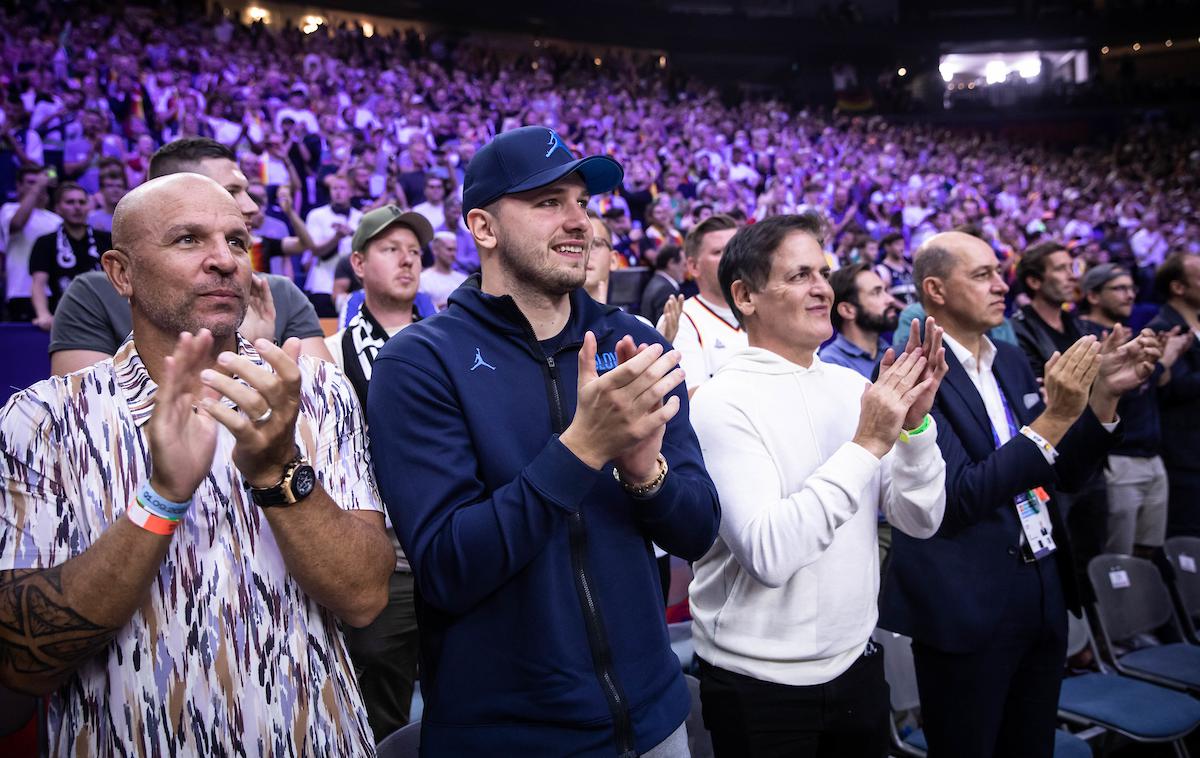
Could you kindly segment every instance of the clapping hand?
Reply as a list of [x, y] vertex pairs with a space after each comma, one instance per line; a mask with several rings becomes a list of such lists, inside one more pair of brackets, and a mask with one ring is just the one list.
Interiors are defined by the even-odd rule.
[[[295, 427], [300, 401], [301, 372], [299, 366], [300, 340], [292, 337], [281, 348], [266, 340], [257, 340], [253, 345], [267, 365], [258, 365], [246, 356], [224, 351], [218, 356], [216, 367], [201, 371], [200, 378], [209, 394], [200, 400], [201, 410], [229, 430], [236, 439], [232, 456], [234, 464], [252, 487], [270, 487], [282, 479], [284, 468], [296, 456]], [[221, 402], [220, 395], [236, 405], [236, 410]]]
[[891, 450], [915, 401], [933, 385], [934, 377], [923, 378], [927, 362], [923, 354], [923, 348], [915, 348], [910, 351], [906, 350], [898, 360], [891, 361], [886, 368], [881, 367], [881, 371], [876, 381], [864, 389], [858, 426], [853, 441], [880, 459]]
[[682, 407], [677, 396], [667, 396], [684, 381], [683, 370], [677, 368], [680, 356], [677, 350], [666, 350], [658, 343], [636, 347], [632, 338], [627, 335], [619, 341], [616, 350], [619, 366], [599, 377], [596, 367], [596, 338], [588, 331], [578, 357], [578, 396], [575, 417], [560, 438], [561, 442], [586, 464], [598, 470], [609, 461], [615, 461], [619, 471], [627, 481], [640, 482], [652, 479], [667, 424]]
[[1107, 336], [1102, 345], [1100, 362], [1095, 391], [1107, 397], [1117, 397], [1139, 386], [1150, 376], [1163, 352], [1163, 343], [1153, 331], [1145, 328], [1136, 338], [1130, 339], [1131, 330], [1118, 323]]
[[1189, 330], [1184, 331], [1177, 326], [1170, 331], [1158, 334], [1162, 351], [1162, 356], [1159, 361], [1165, 368], [1170, 369], [1175, 363], [1193, 344], [1195, 340], [1193, 333]]
[[673, 343], [678, 331], [684, 298], [682, 294], [676, 294], [668, 297], [661, 315], [655, 327], [667, 342]]
[[276, 311], [268, 281], [265, 276], [254, 275], [251, 280], [246, 313], [239, 328], [239, 332], [244, 338], [252, 343], [259, 339], [274, 341]]
[[161, 377], [156, 390], [154, 411], [146, 428], [150, 451], [151, 469], [151, 487], [164, 498], [179, 503], [187, 502], [211, 469], [216, 443], [216, 425], [209, 413], [198, 410], [198, 404], [206, 399], [215, 400], [220, 396], [200, 382], [200, 372], [210, 359], [214, 338], [206, 328], [195, 335], [186, 332], [181, 334], [172, 354], [165, 358]]
[[[904, 353], [911, 353], [919, 348], [926, 359], [924, 373], [921, 378], [924, 388], [920, 394], [915, 397], [904, 420], [904, 428], [910, 430], [917, 428], [931, 409], [941, 383], [949, 369], [943, 344], [944, 329], [937, 326], [934, 317], [927, 317], [925, 324], [925, 342], [921, 344], [919, 323], [917, 319], [911, 320], [909, 336]], [[889, 348], [881, 360], [879, 375], [882, 375], [896, 360], [895, 352]]]
[[1100, 344], [1093, 335], [1081, 338], [1063, 353], [1055, 352], [1046, 363], [1044, 374], [1044, 388], [1046, 400], [1045, 414], [1070, 425], [1080, 416], [1087, 404], [1090, 390], [1100, 370]]

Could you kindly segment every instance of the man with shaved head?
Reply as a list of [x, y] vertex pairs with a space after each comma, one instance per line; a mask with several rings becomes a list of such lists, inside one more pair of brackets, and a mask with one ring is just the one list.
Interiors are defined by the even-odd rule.
[[384, 606], [395, 556], [387, 536], [353, 389], [333, 364], [299, 354], [299, 341], [247, 340], [239, 334], [251, 292], [250, 235], [236, 200], [219, 183], [197, 174], [180, 173], [149, 181], [120, 200], [113, 218], [113, 247], [101, 259], [111, 285], [131, 303], [132, 334], [113, 357], [66, 377], [53, 377], [14, 395], [0, 414], [0, 681], [19, 691], [49, 696], [48, 744], [51, 755], [148, 754], [361, 755], [373, 753], [374, 741], [337, 620], [351, 626], [366, 626]]
[[[50, 347], [52, 374], [62, 375], [91, 365], [115, 353], [132, 328], [129, 304], [114, 288], [102, 271], [76, 276], [56, 309]], [[239, 329], [251, 341], [261, 336], [279, 344], [293, 336], [301, 339], [301, 353], [332, 361], [324, 343], [324, 333], [314, 310], [304, 293], [287, 277], [265, 274], [251, 279], [246, 315]], [[228, 148], [209, 138], [182, 138], [163, 146], [150, 158], [149, 175], [151, 179], [183, 172], [200, 174], [214, 180], [228, 192], [248, 226], [252, 225], [259, 208], [248, 192], [248, 180], [238, 167], [235, 156]]]
[[985, 336], [1004, 319], [1006, 286], [995, 253], [985, 241], [964, 233], [950, 232], [933, 236], [916, 251], [913, 279], [925, 310], [943, 327], [949, 369], [931, 409], [947, 470], [945, 514], [936, 535], [924, 541], [896, 532], [880, 607], [880, 627], [911, 636], [930, 758], [953, 756], [1050, 758], [1066, 643], [1066, 610], [1079, 614], [1080, 605], [1067, 536], [1055, 499], [1055, 486], [1070, 490], [1088, 479], [1118, 438], [1116, 408], [1120, 394], [1139, 385], [1156, 361], [1157, 341], [1142, 337], [1122, 345], [1121, 334], [1102, 342], [1085, 336], [1045, 364], [1044, 399], [1022, 350]]

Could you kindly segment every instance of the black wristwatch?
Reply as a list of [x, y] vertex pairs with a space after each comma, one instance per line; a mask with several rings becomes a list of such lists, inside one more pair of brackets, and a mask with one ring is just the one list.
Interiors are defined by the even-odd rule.
[[257, 488], [247, 485], [253, 500], [259, 507], [289, 507], [304, 499], [312, 493], [317, 483], [315, 471], [302, 457], [298, 457], [286, 465], [280, 483], [264, 488]]

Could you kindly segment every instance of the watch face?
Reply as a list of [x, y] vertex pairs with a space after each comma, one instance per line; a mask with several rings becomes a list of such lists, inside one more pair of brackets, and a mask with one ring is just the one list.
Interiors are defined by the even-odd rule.
[[315, 487], [316, 482], [315, 471], [310, 465], [300, 465], [293, 474], [292, 483], [292, 491], [296, 500], [302, 499], [311, 494]]

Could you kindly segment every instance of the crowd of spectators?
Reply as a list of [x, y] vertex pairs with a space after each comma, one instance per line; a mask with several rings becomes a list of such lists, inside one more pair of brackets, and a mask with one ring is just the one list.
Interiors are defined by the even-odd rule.
[[[981, 586], [955, 585], [957, 573], [920, 570], [920, 563], [956, 539], [1006, 571], [1019, 562], [1033, 583], [1021, 591], [1061, 586], [1029, 628], [1057, 633], [1066, 608], [1076, 608], [1072, 571], [1032, 567], [1070, 533], [1079, 561], [1104, 551], [1154, 555], [1168, 535], [1200, 535], [1199, 478], [1194, 451], [1200, 351], [1200, 129], [1136, 122], [1111, 139], [1067, 150], [981, 134], [796, 108], [774, 99], [730, 103], [696, 82], [680, 83], [656, 57], [598, 57], [540, 45], [521, 53], [498, 44], [412, 32], [368, 37], [359, 28], [317, 30], [237, 25], [218, 9], [208, 18], [173, 18], [148, 8], [117, 16], [46, 3], [0, 13], [0, 86], [7, 92], [0, 135], [0, 249], [5, 253], [5, 317], [63, 330], [68, 306], [101, 284], [100, 255], [109, 252], [109, 308], [98, 326], [112, 331], [113, 345], [70, 348], [90, 363], [115, 351], [96, 371], [122, 373], [119, 381], [76, 382], [77, 405], [104, 404], [122, 413], [128, 388], [147, 385], [157, 357], [150, 324], [178, 288], [118, 281], [143, 265], [152, 228], [174, 245], [201, 237], [202, 224], [170, 224], [215, 207], [232, 229], [210, 232], [249, 251], [254, 269], [276, 275], [252, 280], [249, 308], [234, 321], [222, 310], [223, 340], [282, 371], [306, 367], [294, 390], [315, 416], [344, 413], [361, 423], [348, 390], [366, 407], [382, 497], [391, 511], [392, 554], [383, 547], [382, 514], [350, 518], [328, 506], [369, 500], [378, 509], [369, 474], [349, 470], [344, 481], [361, 482], [359, 492], [316, 493], [334, 529], [305, 529], [309, 542], [289, 536], [289, 515], [274, 510], [270, 526], [284, 536], [286, 557], [312, 556], [347, 534], [363, 548], [345, 550], [341, 562], [315, 562], [364, 589], [360, 596], [338, 597], [321, 571], [302, 573], [302, 592], [283, 607], [299, 607], [311, 597], [360, 631], [347, 633], [361, 704], [345, 658], [336, 661], [342, 724], [332, 731], [314, 721], [317, 739], [332, 734], [369, 752], [370, 731], [378, 738], [404, 724], [417, 671], [414, 585], [429, 604], [461, 618], [482, 618], [476, 638], [453, 637], [426, 615], [419, 635], [476, 682], [473, 698], [501, 715], [470, 713], [447, 668], [422, 661], [432, 714], [461, 713], [464, 722], [505, 723], [509, 703], [533, 701], [526, 724], [563, 709], [509, 694], [542, 681], [523, 672], [479, 676], [493, 650], [475, 643], [496, 644], [491, 608], [507, 595], [539, 596], [541, 569], [566, 601], [544, 604], [545, 621], [530, 628], [568, 630], [546, 643], [580, 659], [572, 592], [592, 600], [590, 573], [578, 555], [582, 518], [569, 540], [554, 532], [558, 551], [542, 551], [537, 539], [504, 543], [504, 549], [479, 549], [495, 537], [494, 522], [458, 524], [471, 550], [429, 548], [426, 516], [460, 509], [444, 491], [460, 486], [462, 471], [484, 470], [485, 457], [464, 442], [450, 461], [440, 445], [449, 433], [483, 439], [497, 427], [531, 449], [546, 444], [544, 427], [530, 409], [542, 409], [542, 356], [560, 428], [541, 462], [565, 491], [580, 481], [606, 487], [587, 496], [608, 505], [614, 496], [650, 501], [673, 519], [636, 516], [662, 547], [697, 564], [691, 608], [695, 609], [705, 714], [719, 752], [735, 755], [759, 728], [722, 720], [716, 638], [705, 639], [706, 613], [730, 601], [722, 577], [742, 555], [709, 551], [721, 521], [732, 524], [775, 496], [769, 467], [736, 458], [757, 444], [720, 414], [723, 396], [733, 405], [752, 398], [787, 443], [779, 448], [798, 493], [821, 463], [809, 453], [857, 442], [857, 458], [841, 456], [848, 483], [810, 512], [825, 532], [801, 520], [774, 524], [789, 545], [816, 538], [809, 552], [792, 549], [754, 563], [758, 546], [740, 545], [761, 587], [736, 600], [774, 630], [777, 593], [785, 581], [805, 586], [809, 566], [847, 584], [816, 611], [816, 625], [854, 616], [854, 634], [830, 626], [847, 647], [806, 670], [751, 648], [761, 682], [825, 687], [852, 670], [877, 710], [863, 720], [874, 742], [887, 741], [882, 663], [867, 637], [874, 626], [879, 567], [875, 550], [891, 542], [889, 524], [876, 521], [881, 510], [899, 530], [886, 573], [921, 576], [925, 595], [934, 576], [950, 577], [943, 614], [914, 614], [916, 594], [900, 585], [883, 608], [884, 628], [909, 632], [920, 645], [918, 676], [957, 696], [933, 654], [954, 654], [928, 622], [960, 633]], [[546, 287], [558, 299], [552, 319], [529, 318], [513, 286], [514, 311], [500, 319], [479, 306], [461, 333], [443, 325], [474, 302], [492, 302], [468, 275], [480, 269], [480, 249], [490, 288], [510, 276], [527, 288], [537, 273], [512, 265], [510, 213], [487, 209], [533, 206], [561, 228], [581, 229], [586, 194], [593, 255], [584, 293]], [[626, 599], [621, 623], [606, 628], [589, 607], [591, 655], [606, 660], [659, 657], [657, 666], [642, 666], [634, 693], [675, 691], [662, 701], [686, 701], [673, 657], [645, 633], [662, 612], [648, 564], [613, 584]], [[163, 413], [176, 413], [181, 437], [225, 423], [242, 446], [268, 432], [286, 442], [293, 421], [281, 423], [271, 403], [249, 415], [255, 400], [274, 394], [252, 366], [238, 364], [239, 377], [258, 378], [262, 395], [248, 395], [229, 378], [196, 373], [235, 397], [252, 426], [203, 399], [206, 416], [187, 402], [173, 367], [161, 386]], [[641, 436], [583, 430], [593, 411], [564, 404], [556, 382], [590, 393], [635, 392], [594, 371], [653, 375], [654, 430], [631, 415], [622, 421]], [[195, 483], [159, 493], [149, 480], [161, 449], [117, 480], [145, 481], [129, 514], [141, 529], [170, 538], [193, 502], [212, 503], [233, 497], [201, 492], [205, 465], [193, 465]], [[257, 464], [257, 476], [234, 475], [225, 454], [207, 464], [266, 509], [313, 495], [293, 488], [293, 473], [315, 476], [301, 453], [287, 463], [275, 459], [276, 443], [232, 462]], [[621, 751], [679, 755], [688, 733], [673, 715], [623, 713], [622, 692], [605, 692]], [[638, 331], [652, 348], [634, 350], [632, 338], [598, 346], [596, 331], [611, 337], [633, 320], [596, 304], [609, 295], [607, 272], [621, 267], [647, 267]], [[803, 372], [825, 382], [804, 391], [822, 402], [824, 434], [815, 446], [794, 446], [791, 432], [814, 426], [807, 415], [779, 416], [779, 409], [800, 409], [794, 384], [776, 378]], [[986, 721], [985, 729], [938, 720], [954, 709], [924, 697], [937, 745], [954, 744], [955, 731], [999, 731], [1008, 709], [973, 701], [964, 710]], [[436, 752], [526, 738], [516, 732], [440, 729], [432, 718], [423, 738]], [[955, 429], [954, 393], [938, 395], [952, 365], [960, 368], [955, 392], [978, 395], [989, 423]], [[606, 550], [645, 551], [639, 524], [591, 539], [601, 564]], [[473, 362], [431, 384], [416, 351], [473, 356]], [[1016, 483], [967, 492], [968, 470], [989, 459]], [[150, 582], [163, 553], [134, 556], [135, 580], [113, 597], [133, 597]], [[1021, 524], [1028, 555], [966, 526]], [[508, 472], [460, 499], [514, 504]], [[1157, 335], [1127, 331], [1137, 300], [1155, 297]], [[1034, 683], [1057, 693], [1063, 634], [1038, 653], [1053, 663]], [[839, 493], [864, 490], [857, 477], [881, 472], [852, 531], [834, 529], [856, 517], [860, 504]], [[544, 353], [530, 355], [493, 335], [523, 325]], [[1067, 450], [1062, 500], [1045, 500], [1060, 441]], [[487, 564], [516, 545], [544, 562], [505, 574], [511, 564]], [[1040, 709], [1029, 732], [1040, 745], [1054, 729], [1054, 709]], [[362, 450], [306, 454], [333, 456], [320, 465], [350, 467], [366, 460]], [[665, 429], [702, 383], [713, 382], [694, 404], [696, 435], [684, 416]], [[559, 559], [579, 560], [578, 588], [558, 583]], [[207, 350], [211, 334], [181, 338], [177, 357]], [[385, 347], [401, 331], [454, 301], [454, 310]], [[543, 158], [557, 162], [560, 175], [530, 195], [530, 177], [544, 177]], [[527, 381], [504, 381], [505, 403], [493, 377], [523, 364]], [[303, 629], [272, 617], [273, 628], [303, 647]], [[326, 342], [312, 314], [346, 320]], [[47, 544], [67, 537], [46, 517], [35, 520]], [[417, 581], [399, 541], [429, 562]], [[399, 629], [406, 637], [402, 654], [375, 644]], [[27, 443], [51, 461], [61, 454], [36, 434]], [[33, 456], [5, 451], [9, 465], [37, 470]], [[122, 319], [136, 317], [144, 354], [130, 341]], [[554, 248], [574, 261], [587, 234]], [[92, 491], [107, 491], [107, 470], [88, 471]], [[347, 375], [348, 387], [313, 357], [333, 359]], [[168, 415], [153, 414], [151, 438], [167, 435]], [[459, 575], [436, 568], [436, 561], [473, 563]], [[577, 377], [557, 357], [580, 349]], [[793, 299], [766, 298], [765, 276]], [[120, 542], [84, 552], [121, 558]], [[438, 394], [460, 381], [459, 408]], [[1047, 502], [1061, 503], [1066, 524], [1053, 524]], [[1108, 373], [1094, 386], [1102, 342]], [[1078, 417], [1085, 444], [1065, 438]], [[853, 441], [845, 422], [863, 407]], [[1014, 418], [1002, 389], [1022, 399]], [[988, 666], [1004, 657], [979, 643]], [[910, 316], [926, 315], [924, 343]], [[542, 490], [519, 495], [541, 509]], [[890, 493], [909, 488], [926, 492], [908, 500]], [[485, 176], [525, 166], [527, 176]], [[1010, 489], [1025, 492], [1014, 517]], [[378, 365], [382, 390], [366, 390]], [[1007, 685], [974, 689], [1007, 697]], [[136, 687], [152, 688], [149, 677], [127, 677]], [[71, 733], [78, 713], [56, 721]], [[573, 155], [591, 155], [592, 176]], [[487, 449], [487, 456], [510, 456], [508, 446]], [[143, 236], [131, 247], [132, 216]], [[324, 635], [325, 622], [313, 616], [310, 628]], [[345, 312], [361, 288], [358, 314]], [[127, 627], [133, 605], [112, 628]], [[761, 492], [743, 488], [743, 480], [762, 484]]]
[[[983, 134], [791, 107], [777, 99], [725, 104], [714, 89], [676, 79], [656, 58], [614, 55], [603, 59], [542, 44], [518, 51], [465, 38], [406, 33], [365, 35], [356, 27], [304, 33], [296, 28], [235, 23], [218, 10], [211, 17], [181, 19], [144, 8], [115, 16], [42, 2], [2, 13], [0, 84], [6, 94], [0, 146], [0, 192], [9, 202], [0, 216], [0, 245], [7, 249], [7, 317], [51, 326], [49, 306], [31, 302], [30, 252], [37, 237], [54, 230], [55, 186], [74, 181], [90, 195], [89, 227], [106, 232], [120, 195], [144, 180], [149, 156], [159, 145], [182, 136], [210, 136], [234, 149], [255, 193], [268, 201], [264, 225], [286, 224], [299, 242], [261, 248], [258, 267], [295, 278], [323, 315], [333, 315], [355, 282], [335, 265], [346, 257], [357, 214], [391, 202], [421, 213], [456, 242], [454, 269], [467, 273], [479, 267], [473, 241], [459, 218], [462, 172], [477, 148], [497, 133], [528, 122], [553, 126], [572, 147], [585, 154], [610, 154], [627, 168], [619, 191], [591, 201], [613, 230], [619, 265], [652, 265], [662, 245], [681, 245], [689, 228], [715, 212], [743, 221], [817, 208], [833, 223], [826, 245], [835, 266], [883, 260], [887, 245], [896, 263], [936, 231], [972, 226], [1014, 271], [1021, 251], [1044, 238], [1066, 241], [1084, 266], [1110, 261], [1126, 265], [1147, 293], [1153, 270], [1170, 250], [1200, 251], [1196, 170], [1200, 157], [1200, 131], [1138, 122], [1113, 139], [1066, 149], [1009, 142]], [[58, 289], [71, 272], [45, 271]], [[32, 224], [26, 236], [13, 226], [13, 216]]]

